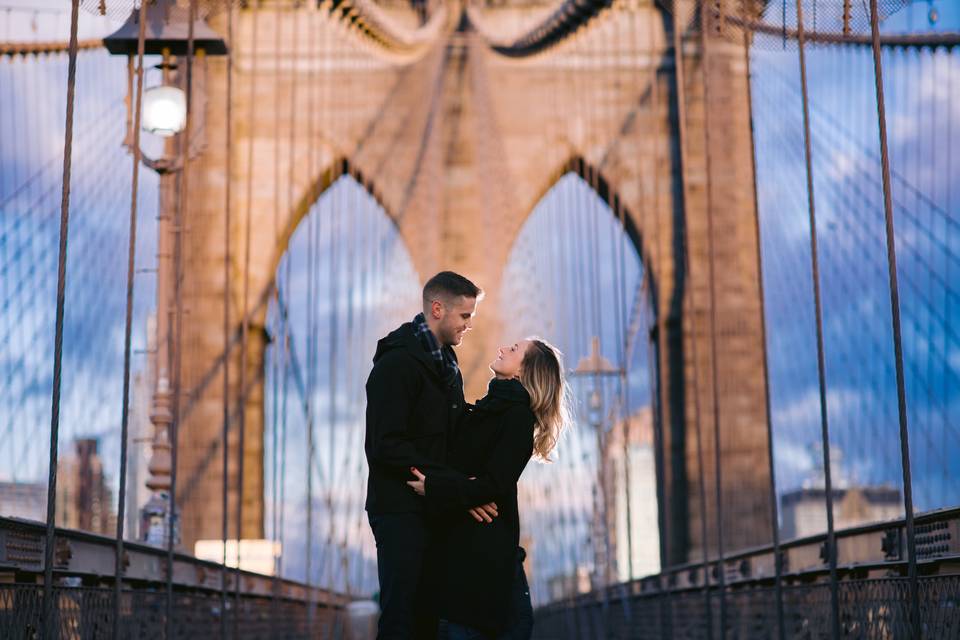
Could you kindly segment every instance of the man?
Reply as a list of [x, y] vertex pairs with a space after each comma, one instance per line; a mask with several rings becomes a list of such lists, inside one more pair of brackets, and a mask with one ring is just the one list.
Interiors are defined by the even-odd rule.
[[[445, 472], [448, 438], [464, 409], [463, 381], [453, 349], [471, 328], [483, 291], [467, 278], [447, 270], [432, 277], [423, 288], [423, 312], [379, 341], [366, 387], [367, 399], [365, 450], [369, 468], [366, 508], [377, 546], [381, 613], [378, 640], [408, 639], [436, 640], [438, 621], [431, 550], [436, 546], [439, 530], [436, 515], [429, 513], [423, 500], [406, 485], [414, 467], [429, 475], [429, 470]], [[493, 504], [469, 510], [476, 520], [488, 520], [497, 513]]]

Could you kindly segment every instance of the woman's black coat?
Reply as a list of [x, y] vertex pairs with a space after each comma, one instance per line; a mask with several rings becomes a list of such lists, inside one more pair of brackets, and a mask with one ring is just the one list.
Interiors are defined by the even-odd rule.
[[[532, 454], [535, 417], [530, 408], [530, 396], [517, 380], [493, 380], [490, 384], [487, 395], [468, 411], [451, 447], [449, 462], [461, 474], [438, 472], [426, 476], [425, 497], [431, 504], [450, 510], [451, 526], [443, 550], [445, 558], [441, 587], [441, 615], [447, 619], [492, 634], [501, 633], [507, 624], [510, 609], [511, 587], [515, 573], [520, 527], [517, 500], [517, 482]], [[490, 523], [479, 523], [466, 513], [468, 509], [492, 501], [497, 503], [499, 515]]]

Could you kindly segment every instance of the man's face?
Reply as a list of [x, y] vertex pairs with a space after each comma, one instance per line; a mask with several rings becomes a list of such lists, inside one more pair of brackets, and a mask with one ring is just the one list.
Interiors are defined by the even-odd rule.
[[437, 300], [432, 303], [432, 311], [434, 318], [438, 320], [436, 337], [441, 345], [454, 346], [460, 345], [466, 332], [473, 328], [473, 319], [476, 314], [477, 306], [477, 299], [463, 296], [450, 299], [445, 303]]

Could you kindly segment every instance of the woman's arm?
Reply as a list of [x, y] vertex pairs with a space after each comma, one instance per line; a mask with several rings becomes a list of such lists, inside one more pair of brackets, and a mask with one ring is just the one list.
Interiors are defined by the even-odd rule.
[[495, 446], [493, 455], [488, 459], [481, 472], [474, 478], [447, 469], [432, 472], [422, 481], [424, 494], [427, 500], [438, 507], [453, 509], [471, 508], [491, 502], [499, 496], [512, 491], [530, 458], [533, 450], [533, 417], [525, 407], [505, 412], [502, 419], [506, 421], [500, 438]]

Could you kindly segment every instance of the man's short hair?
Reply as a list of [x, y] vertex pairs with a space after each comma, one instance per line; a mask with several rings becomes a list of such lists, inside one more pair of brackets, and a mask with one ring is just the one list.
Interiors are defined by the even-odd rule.
[[434, 300], [439, 300], [446, 302], [461, 296], [469, 298], [483, 299], [484, 294], [483, 290], [465, 277], [452, 271], [443, 271], [432, 277], [425, 285], [423, 291], [423, 304], [425, 308]]

